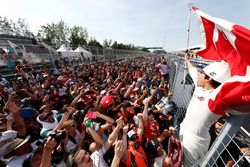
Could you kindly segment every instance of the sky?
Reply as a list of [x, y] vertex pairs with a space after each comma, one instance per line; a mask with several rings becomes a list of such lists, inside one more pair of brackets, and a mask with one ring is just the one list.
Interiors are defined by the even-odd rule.
[[[166, 50], [174, 50], [187, 47], [187, 33], [189, 18], [189, 10], [188, 5], [191, 1], [194, 6], [198, 7], [204, 12], [214, 17], [218, 17], [245, 27], [250, 29], [250, 0], [7, 0], [2, 0], [0, 7], [0, 16], [9, 18], [15, 21], [19, 18], [24, 18], [28, 22], [30, 30], [36, 34], [41, 25], [54, 22], [56, 23], [61, 20], [66, 21], [68, 28], [77, 25], [86, 28], [90, 37], [95, 37], [101, 44], [105, 38], [116, 42], [127, 44], [134, 44], [135, 46], [152, 47], [162, 47]], [[196, 18], [192, 12], [191, 16], [189, 40], [189, 46], [197, 45], [202, 43]]]

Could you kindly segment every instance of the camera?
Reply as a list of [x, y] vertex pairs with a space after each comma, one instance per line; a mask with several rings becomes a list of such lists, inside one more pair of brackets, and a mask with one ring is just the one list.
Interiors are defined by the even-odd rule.
[[66, 131], [58, 132], [52, 131], [54, 132], [52, 132], [48, 135], [50, 136], [56, 140], [57, 142], [62, 140], [65, 139], [66, 135], [67, 137]]

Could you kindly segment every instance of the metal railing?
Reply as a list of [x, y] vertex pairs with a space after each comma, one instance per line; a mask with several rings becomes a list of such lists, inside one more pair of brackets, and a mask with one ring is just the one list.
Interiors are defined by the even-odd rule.
[[244, 132], [244, 136], [249, 139], [249, 135], [246, 133], [248, 133], [242, 126], [246, 117], [246, 115], [240, 115], [236, 116], [231, 116], [227, 119], [227, 123], [223, 127], [222, 131], [213, 144], [211, 148], [202, 161], [201, 160], [200, 166], [203, 167], [222, 166], [220, 165], [226, 166], [227, 164], [231, 164], [234, 166], [243, 166], [247, 164], [250, 165], [249, 162], [249, 157], [245, 156], [247, 155], [249, 151], [242, 154], [241, 155], [240, 151], [244, 146], [243, 147], [244, 144], [246, 148], [249, 148], [249, 145], [243, 141], [241, 141], [238, 139], [240, 133], [243, 134]]
[[[246, 115], [230, 115], [227, 119], [227, 123], [225, 123], [223, 128], [221, 132], [212, 145], [206, 155], [204, 159], [197, 163], [195, 166], [209, 167], [218, 166], [218, 167], [223, 166], [229, 165], [234, 166], [250, 166], [250, 151], [250, 137], [249, 133], [250, 129], [249, 121], [250, 119], [250, 115], [244, 114]], [[178, 126], [185, 117], [185, 113], [190, 100], [194, 89], [194, 85], [191, 79], [188, 75], [187, 69], [185, 67], [183, 58], [170, 54], [166, 56], [168, 64], [170, 67], [170, 89], [173, 94], [173, 101], [177, 104], [178, 108], [176, 113], [177, 121]], [[201, 68], [207, 65], [210, 62], [199, 59], [191, 59], [191, 62], [196, 66]], [[242, 150], [246, 150], [243, 152]]]

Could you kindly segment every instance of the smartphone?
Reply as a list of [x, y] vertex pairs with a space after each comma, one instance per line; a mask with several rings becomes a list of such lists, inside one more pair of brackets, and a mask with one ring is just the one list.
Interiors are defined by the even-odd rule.
[[87, 116], [88, 118], [92, 119], [96, 119], [96, 113], [91, 111], [88, 111]]

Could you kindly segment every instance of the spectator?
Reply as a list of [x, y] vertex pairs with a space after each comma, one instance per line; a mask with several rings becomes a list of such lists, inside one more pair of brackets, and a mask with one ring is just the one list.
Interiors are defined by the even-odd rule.
[[165, 61], [162, 57], [161, 63], [160, 63], [155, 66], [159, 69], [161, 76], [161, 80], [166, 82], [169, 83], [169, 75], [168, 68], [166, 60]]
[[145, 167], [148, 165], [147, 158], [146, 154], [142, 146], [142, 142], [143, 136], [142, 137], [143, 131], [143, 124], [142, 115], [138, 115], [139, 120], [139, 124], [137, 129], [133, 129], [128, 132], [128, 148], [124, 155], [122, 160], [124, 164], [128, 167], [133, 166], [138, 166]]
[[[234, 142], [230, 142], [228, 146], [226, 151], [225, 149], [220, 156], [220, 158], [216, 161], [216, 165], [219, 166], [224, 166], [224, 163], [226, 167], [232, 167], [234, 164], [234, 160], [235, 160], [239, 157], [240, 153], [240, 151], [237, 146]], [[210, 147], [216, 139], [216, 138], [220, 133], [226, 121], [227, 120], [223, 117], [222, 117], [211, 127], [210, 131], [211, 137]], [[228, 151], [227, 150], [230, 150], [230, 154]]]
[[[158, 121], [158, 113], [154, 112], [154, 105], [160, 99], [168, 93], [168, 84], [160, 84], [160, 77], [151, 74], [153, 70], [148, 70], [146, 61], [150, 60], [146, 58], [135, 58], [137, 59], [125, 60], [122, 62], [115, 62], [107, 64], [101, 63], [89, 64], [85, 63], [81, 65], [70, 67], [62, 62], [57, 63], [63, 68], [54, 70], [42, 69], [35, 74], [31, 71], [27, 71], [20, 68], [21, 76], [14, 79], [13, 85], [10, 86], [12, 94], [5, 93], [3, 102], [4, 110], [0, 112], [0, 145], [1, 153], [6, 154], [4, 144], [10, 140], [29, 139], [26, 146], [21, 148], [22, 154], [13, 159], [20, 160], [18, 165], [47, 167], [48, 166], [66, 166], [66, 158], [72, 162], [67, 166], [89, 166], [109, 166], [116, 167], [121, 165], [130, 166], [132, 162], [138, 166], [152, 166], [145, 144], [156, 139], [160, 144], [172, 135], [167, 127], [163, 127], [160, 132]], [[166, 156], [164, 148], [157, 151], [157, 157]], [[7, 165], [17, 161], [10, 161], [8, 162], [1, 162]], [[154, 69], [155, 61], [151, 59], [151, 65]], [[148, 92], [154, 92], [152, 89], [156, 90], [156, 95]], [[4, 87], [10, 88], [5, 83]], [[169, 127], [173, 123], [169, 121]], [[156, 130], [151, 130], [152, 126]]]
[[211, 112], [208, 107], [208, 101], [214, 90], [216, 88], [227, 79], [231, 76], [228, 64], [226, 63], [220, 63], [216, 62], [211, 64], [207, 66], [202, 70], [198, 72], [198, 70], [193, 66], [189, 60], [188, 56], [186, 56], [185, 60], [188, 66], [189, 72], [193, 80], [195, 85], [195, 89], [191, 100], [187, 109], [186, 115], [180, 127], [180, 137], [183, 147], [184, 156], [184, 160], [183, 165], [188, 167], [193, 165], [205, 156], [209, 146], [210, 140], [209, 128], [221, 116]]

